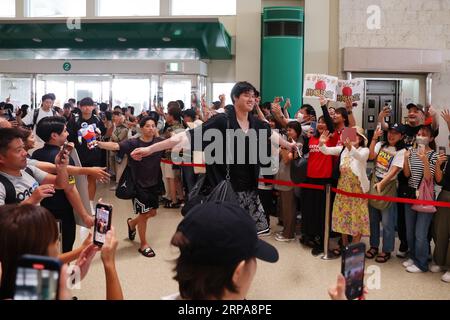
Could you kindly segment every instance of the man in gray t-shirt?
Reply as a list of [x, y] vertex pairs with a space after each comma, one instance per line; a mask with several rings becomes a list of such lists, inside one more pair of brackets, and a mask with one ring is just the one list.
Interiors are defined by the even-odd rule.
[[[42, 199], [53, 196], [56, 188], [64, 189], [68, 187], [68, 181], [67, 166], [68, 160], [67, 151], [63, 154], [59, 153], [55, 160], [57, 175], [49, 174], [31, 165], [27, 165], [27, 153], [24, 148], [24, 144], [21, 138], [21, 133], [17, 129], [11, 128], [0, 128], [0, 174], [2, 178], [0, 181], [0, 205], [12, 203], [29, 204], [38, 205]], [[15, 200], [11, 201], [8, 196], [5, 182], [13, 185], [15, 190]]]

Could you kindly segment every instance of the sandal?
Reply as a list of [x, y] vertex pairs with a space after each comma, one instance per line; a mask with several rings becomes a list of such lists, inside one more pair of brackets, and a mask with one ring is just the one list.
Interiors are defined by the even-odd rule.
[[368, 259], [372, 259], [376, 257], [374, 256], [377, 256], [379, 249], [376, 247], [370, 247], [370, 249], [366, 252], [365, 257]]
[[383, 252], [380, 254], [378, 254], [375, 260], [376, 262], [381, 263], [386, 263], [391, 257], [391, 253], [389, 252], [387, 253]]
[[155, 253], [152, 248], [148, 247], [146, 248], [142, 250], [143, 249], [138, 249], [138, 250], [143, 256], [148, 257], [155, 257], [156, 254]]
[[132, 230], [129, 224], [129, 221], [133, 219], [129, 218], [127, 219], [128, 235], [129, 240], [133, 241], [135, 239], [136, 233], [136, 229]]

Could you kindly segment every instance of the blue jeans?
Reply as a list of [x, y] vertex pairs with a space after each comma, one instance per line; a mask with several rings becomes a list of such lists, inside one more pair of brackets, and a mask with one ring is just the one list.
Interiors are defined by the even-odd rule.
[[182, 177], [186, 187], [188, 194], [192, 190], [196, 183], [197, 179], [197, 175], [195, 175], [193, 166], [191, 167], [185, 166], [187, 167], [182, 167]]
[[433, 218], [433, 214], [427, 213], [423, 213], [412, 210], [412, 205], [408, 204], [405, 204], [405, 215], [407, 238], [410, 253], [410, 257], [418, 268], [424, 272], [428, 271], [429, 242], [427, 235]]
[[394, 250], [395, 240], [395, 224], [397, 207], [397, 203], [392, 203], [389, 207], [381, 211], [370, 206], [369, 205], [370, 228], [370, 246], [378, 248], [380, 243], [380, 222], [382, 223], [383, 229], [383, 243], [382, 252], [390, 253]]

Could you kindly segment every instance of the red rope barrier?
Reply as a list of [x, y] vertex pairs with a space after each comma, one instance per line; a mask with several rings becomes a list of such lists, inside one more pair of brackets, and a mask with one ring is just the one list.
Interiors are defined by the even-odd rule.
[[[331, 188], [331, 191], [335, 193], [350, 197], [365, 199], [381, 200], [383, 201], [401, 203], [410, 204], [429, 205], [437, 207], [450, 207], [450, 202], [432, 201], [421, 200], [404, 198], [394, 197], [380, 196], [368, 194], [363, 194], [347, 192], [336, 188]], [[296, 187], [319, 190], [325, 190], [325, 185], [318, 185], [303, 183], [297, 184], [290, 181], [281, 181], [283, 180], [266, 179], [262, 178], [257, 180], [260, 182], [278, 185]], [[205, 164], [183, 163], [175, 163], [169, 160], [164, 159], [160, 161], [167, 164], [173, 164], [181, 166], [196, 167], [205, 167]]]

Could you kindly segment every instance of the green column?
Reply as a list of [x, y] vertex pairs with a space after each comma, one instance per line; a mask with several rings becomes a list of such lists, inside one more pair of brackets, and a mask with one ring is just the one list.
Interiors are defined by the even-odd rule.
[[261, 93], [263, 102], [272, 101], [275, 96], [281, 96], [291, 99], [292, 107], [290, 110], [292, 116], [302, 104], [303, 78], [304, 44], [304, 10], [300, 7], [267, 7], [263, 9], [262, 20], [261, 63]]

